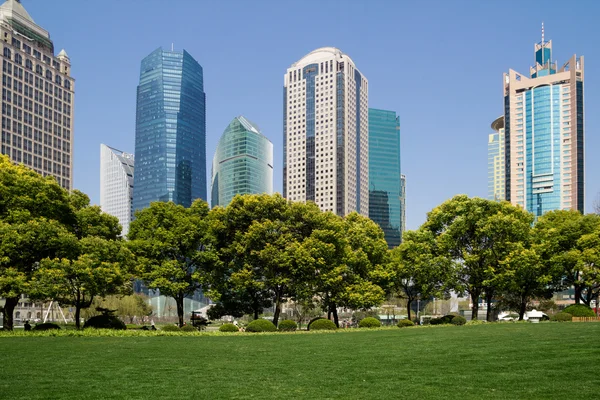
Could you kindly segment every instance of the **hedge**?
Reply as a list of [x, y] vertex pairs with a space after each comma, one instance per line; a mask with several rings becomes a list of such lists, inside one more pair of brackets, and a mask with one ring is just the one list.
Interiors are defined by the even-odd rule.
[[277, 327], [270, 321], [265, 319], [258, 319], [249, 323], [245, 330], [248, 332], [273, 332], [277, 331]]

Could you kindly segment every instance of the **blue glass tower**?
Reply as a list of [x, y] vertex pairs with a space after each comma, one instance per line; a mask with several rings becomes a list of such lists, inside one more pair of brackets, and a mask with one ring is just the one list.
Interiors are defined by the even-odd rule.
[[136, 169], [134, 179], [133, 210], [145, 209], [153, 201], [170, 201], [189, 207], [194, 199], [207, 199], [206, 186], [206, 156], [205, 95], [203, 85], [203, 68], [188, 52], [165, 51], [160, 47], [142, 60], [139, 85], [137, 91], [136, 135], [135, 144]]
[[385, 234], [385, 238], [390, 249], [397, 246], [401, 243], [403, 213], [402, 207], [404, 192], [402, 182], [400, 160], [400, 125], [399, 118], [394, 111], [389, 111], [369, 108], [368, 118], [369, 124], [369, 139], [368, 143], [369, 155], [369, 217], [381, 227]]

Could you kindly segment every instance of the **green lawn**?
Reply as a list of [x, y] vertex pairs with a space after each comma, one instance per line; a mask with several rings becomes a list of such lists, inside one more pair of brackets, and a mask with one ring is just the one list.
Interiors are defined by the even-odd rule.
[[0, 399], [187, 399], [249, 398], [268, 399], [295, 398], [410, 399], [587, 399], [600, 398], [600, 323], [545, 323], [541, 324], [500, 324], [456, 327], [413, 328], [319, 334], [299, 334], [172, 337], [0, 337]]

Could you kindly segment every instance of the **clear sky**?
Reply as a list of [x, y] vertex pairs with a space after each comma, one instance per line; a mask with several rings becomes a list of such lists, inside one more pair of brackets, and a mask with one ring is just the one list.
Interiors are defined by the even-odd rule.
[[512, 68], [526, 75], [534, 61], [533, 44], [541, 40], [541, 22], [545, 23], [546, 39], [553, 39], [553, 58], [561, 65], [574, 54], [585, 56], [586, 192], [586, 212], [600, 191], [600, 138], [600, 59], [598, 49], [600, 2], [591, 0], [530, 2], [490, 0], [453, 1], [309, 0], [298, 1], [276, 0], [233, 1], [185, 0], [21, 0], [35, 21], [50, 32], [57, 52], [64, 47], [71, 58], [75, 87], [75, 136], [74, 185], [99, 203], [99, 164], [100, 142], [130, 152], [134, 152], [136, 89], [141, 59], [160, 46], [187, 50], [203, 67], [207, 106], [207, 174], [219, 136], [235, 116], [243, 115], [257, 124], [275, 146], [275, 190], [282, 190], [282, 140], [283, 76], [290, 65], [318, 47], [333, 46], [348, 54], [369, 81], [369, 106], [397, 111], [401, 118], [402, 170], [407, 176], [407, 229], [415, 229], [425, 221], [427, 211], [456, 194], [487, 196], [487, 139], [492, 121], [503, 113], [502, 73]]

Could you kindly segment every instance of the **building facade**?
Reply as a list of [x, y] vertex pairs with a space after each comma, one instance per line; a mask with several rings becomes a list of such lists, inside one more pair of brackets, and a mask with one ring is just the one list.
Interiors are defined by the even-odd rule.
[[133, 210], [145, 209], [152, 201], [171, 201], [189, 207], [193, 200], [200, 198], [206, 200], [206, 156], [205, 95], [203, 85], [203, 70], [199, 63], [187, 52], [167, 51], [159, 48], [146, 57], [141, 64], [140, 82], [137, 91], [137, 103], [135, 149], [136, 171], [134, 178]]
[[368, 171], [368, 80], [359, 71], [350, 57], [334, 47], [324, 47], [311, 52], [290, 67], [284, 77], [284, 127], [283, 196], [292, 201], [314, 201], [323, 211], [330, 211], [342, 216], [354, 211], [368, 216], [369, 204]]
[[101, 143], [100, 166], [100, 206], [103, 211], [118, 218], [122, 228], [122, 236], [125, 237], [129, 229], [129, 225], [133, 218], [133, 204], [134, 156]]
[[537, 217], [551, 210], [564, 209], [584, 210], [584, 58], [574, 55], [560, 69], [552, 59], [552, 41], [545, 41], [542, 33], [542, 42], [535, 44], [535, 66], [531, 68], [529, 77], [512, 70], [504, 74], [504, 84], [506, 169], [506, 199], [532, 213]]
[[505, 199], [505, 141], [504, 116], [501, 116], [492, 123], [491, 127], [494, 132], [488, 135], [488, 199], [491, 200], [500, 201]]
[[273, 145], [266, 137], [262, 135], [258, 127], [243, 116], [235, 117], [225, 130], [218, 143], [213, 160], [211, 186], [211, 206], [227, 206], [236, 194], [273, 194]]
[[0, 36], [2, 43], [2, 116], [1, 153], [8, 155], [13, 162], [24, 164], [44, 176], [53, 176], [63, 188], [71, 190], [73, 182], [73, 149], [74, 81], [71, 75], [71, 62], [64, 49], [55, 56], [53, 43], [48, 32], [34, 22], [19, 0], [7, 0], [0, 7]]
[[399, 118], [394, 111], [391, 111], [369, 108], [368, 113], [369, 132], [368, 149], [369, 175], [369, 218], [378, 224], [384, 232], [389, 248], [397, 247], [401, 243], [402, 227], [402, 193], [401, 170], [400, 139], [400, 123]]
[[403, 173], [401, 176], [400, 192], [401, 210], [401, 232], [403, 233], [406, 229], [406, 177]]

